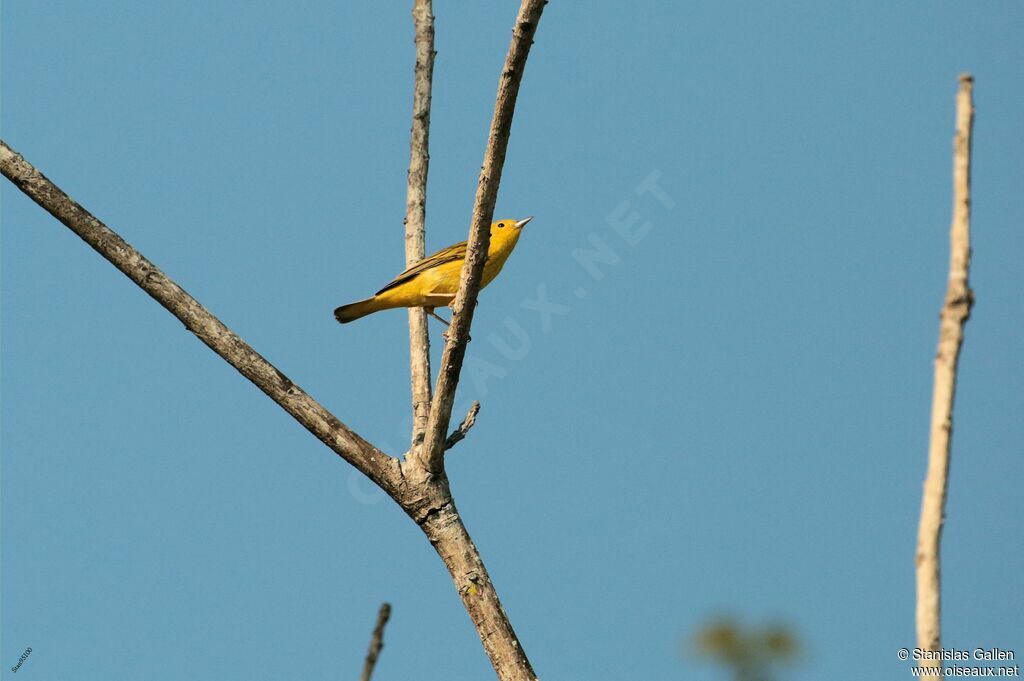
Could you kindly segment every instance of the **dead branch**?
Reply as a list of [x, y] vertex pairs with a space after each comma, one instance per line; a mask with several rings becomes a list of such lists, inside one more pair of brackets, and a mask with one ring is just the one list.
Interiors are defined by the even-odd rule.
[[513, 30], [513, 35], [500, 78], [496, 102], [473, 209], [466, 261], [461, 274], [459, 290], [452, 304], [453, 316], [447, 338], [420, 457], [428, 471], [436, 475], [443, 470], [444, 444], [465, 352], [489, 242], [489, 227], [492, 220], [510, 133], [517, 95], [535, 32], [547, 0], [523, 0]]
[[74, 232], [182, 322], [184, 326], [279, 405], [322, 442], [388, 492], [394, 489], [400, 476], [398, 461], [379, 450], [350, 429], [260, 355], [165, 274], [118, 235], [77, 203], [0, 139], [0, 169], [7, 178], [38, 204]]
[[[950, 239], [951, 252], [948, 286], [940, 316], [939, 341], [935, 360], [928, 465], [923, 494], [916, 558], [917, 594], [916, 621], [918, 647], [928, 650], [939, 650], [941, 645], [940, 609], [940, 546], [947, 494], [953, 410], [959, 357], [964, 337], [964, 329], [973, 304], [973, 293], [969, 286], [970, 248], [970, 172], [973, 118], [973, 78], [965, 73], [960, 78], [957, 106], [953, 167], [954, 202]], [[922, 661], [926, 665], [941, 666], [941, 660]]]
[[[429, 134], [432, 80], [435, 53], [434, 46], [434, 20], [431, 0], [414, 0], [413, 15], [415, 35], [416, 56], [410, 150], [410, 161], [407, 182], [405, 229], [405, 248], [406, 266], [410, 267], [425, 257], [425, 225], [426, 191], [429, 166]], [[429, 417], [431, 400], [430, 346], [426, 311], [421, 308], [409, 308], [410, 365], [413, 419], [412, 448], [417, 447], [422, 441]]]
[[391, 606], [387, 603], [383, 603], [380, 608], [377, 619], [371, 638], [364, 664], [361, 677], [361, 681], [370, 681], [376, 664], [383, 646], [383, 635], [385, 627], [391, 615]]
[[[457, 511], [442, 464], [448, 426], [488, 244], [490, 225], [508, 141], [515, 101], [529, 49], [546, 0], [522, 0], [501, 80], [474, 206], [467, 259], [461, 275], [459, 291], [453, 305], [454, 315], [423, 442], [402, 463], [374, 447], [337, 419], [268, 362], [124, 240], [69, 197], [0, 140], [0, 169], [15, 185], [74, 232], [179, 319], [195, 335], [275, 401], [319, 439], [381, 487], [418, 524], [444, 562], [499, 678], [503, 681], [534, 681], [536, 676], [509, 621], [478, 552]], [[429, 109], [429, 77], [418, 65], [410, 169], [409, 203], [413, 205], [407, 216], [407, 254], [416, 254], [417, 238], [422, 238], [426, 172]], [[429, 3], [416, 2], [417, 54], [426, 49]], [[415, 342], [418, 327], [411, 323], [411, 336], [414, 403], [417, 398], [417, 374], [429, 378], [429, 366], [414, 359], [419, 349]], [[464, 436], [472, 425], [474, 411], [457, 431]]]
[[462, 422], [448, 437], [445, 442], [445, 450], [451, 449], [456, 444], [465, 438], [471, 428], [475, 425], [475, 421], [480, 409], [480, 403], [474, 400], [466, 416]]

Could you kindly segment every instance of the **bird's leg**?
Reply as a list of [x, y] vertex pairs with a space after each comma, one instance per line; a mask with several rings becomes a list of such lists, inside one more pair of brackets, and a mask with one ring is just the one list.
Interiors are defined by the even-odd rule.
[[449, 321], [446, 320], [436, 313], [433, 308], [424, 308], [427, 314], [442, 322], [446, 327], [450, 325]]
[[[450, 330], [450, 322], [446, 320], [440, 316], [435, 312], [433, 308], [424, 308], [428, 315], [433, 317], [443, 323], [447, 328], [442, 334], [442, 336], [447, 342], [448, 338], [448, 334]], [[467, 337], [467, 342], [472, 340], [471, 336]]]

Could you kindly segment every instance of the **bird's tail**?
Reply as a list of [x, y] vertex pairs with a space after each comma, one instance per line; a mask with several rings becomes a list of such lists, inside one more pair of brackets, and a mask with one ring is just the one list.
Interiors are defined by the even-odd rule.
[[338, 307], [333, 311], [337, 321], [344, 324], [355, 320], [379, 310], [378, 302], [374, 296], [367, 299]]

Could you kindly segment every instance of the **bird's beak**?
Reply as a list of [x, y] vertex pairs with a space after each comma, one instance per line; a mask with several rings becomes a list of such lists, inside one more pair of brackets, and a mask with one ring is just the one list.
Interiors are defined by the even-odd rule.
[[531, 216], [526, 218], [515, 223], [515, 228], [520, 229], [523, 227], [533, 219], [533, 216]]

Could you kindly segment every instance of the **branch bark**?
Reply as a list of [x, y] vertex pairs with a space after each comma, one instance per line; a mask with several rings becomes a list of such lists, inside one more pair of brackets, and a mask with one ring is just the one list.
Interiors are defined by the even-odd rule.
[[[953, 412], [959, 357], [964, 337], [964, 329], [973, 304], [973, 293], [969, 287], [970, 247], [970, 170], [974, 113], [973, 100], [973, 78], [965, 73], [960, 78], [957, 105], [953, 166], [954, 203], [950, 239], [951, 252], [948, 286], [940, 316], [939, 340], [935, 361], [928, 466], [923, 492], [916, 558], [917, 598], [916, 614], [917, 646], [927, 650], [939, 650], [941, 646], [940, 544], [947, 495]], [[921, 664], [941, 667], [941, 660], [928, 660]]]
[[365, 660], [361, 677], [361, 681], [370, 681], [376, 664], [383, 646], [383, 635], [385, 627], [391, 615], [391, 606], [387, 603], [383, 603], [380, 607], [376, 624], [373, 631]]
[[489, 242], [489, 228], [492, 220], [517, 97], [526, 62], [546, 0], [523, 0], [514, 25], [513, 35], [500, 78], [495, 107], [474, 203], [466, 259], [461, 273], [459, 290], [452, 304], [453, 315], [442, 358], [434, 397], [420, 456], [426, 469], [434, 475], [443, 472], [444, 446], [478, 293]]
[[[429, 133], [433, 69], [434, 65], [434, 19], [431, 0], [414, 0], [413, 15], [415, 35], [416, 56], [410, 150], [410, 161], [407, 182], [405, 229], [405, 246], [406, 266], [410, 267], [425, 257], [425, 222], [426, 192], [429, 164]], [[409, 308], [410, 364], [413, 419], [412, 436], [412, 449], [422, 442], [429, 417], [431, 402], [431, 380], [429, 336], [427, 315], [423, 308]]]
[[96, 251], [121, 271], [182, 322], [184, 326], [279, 405], [322, 442], [391, 495], [402, 477], [398, 461], [379, 450], [350, 429], [265, 359], [178, 285], [113, 231], [77, 203], [0, 139], [0, 172], [43, 208], [78, 235]]
[[514, 631], [477, 549], [465, 527], [449, 492], [448, 502], [424, 519], [420, 526], [449, 570], [461, 599], [477, 630], [484, 648], [499, 678], [503, 681], [536, 681], [536, 675]]

